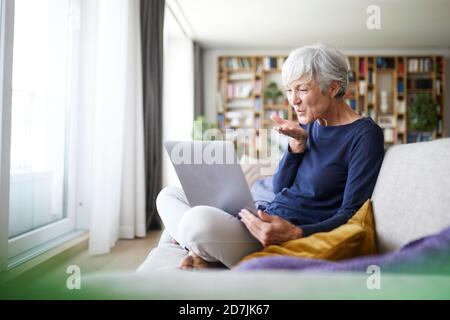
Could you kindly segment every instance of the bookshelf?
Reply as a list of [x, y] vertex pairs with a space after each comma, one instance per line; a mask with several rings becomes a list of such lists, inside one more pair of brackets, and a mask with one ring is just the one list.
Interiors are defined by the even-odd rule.
[[[222, 129], [252, 128], [259, 129], [267, 126], [271, 111], [276, 112], [286, 119], [292, 119], [292, 111], [289, 107], [286, 99], [283, 95], [275, 101], [269, 101], [264, 93], [265, 89], [270, 83], [274, 82], [283, 94], [281, 79], [281, 67], [286, 57], [275, 56], [271, 57], [256, 56], [258, 57], [219, 57], [216, 99], [217, 114], [216, 121], [217, 128]], [[227, 116], [232, 113], [231, 117]]]
[[[254, 129], [254, 136], [249, 138], [254, 146], [259, 146], [263, 145], [267, 147], [267, 141], [259, 142], [257, 140], [262, 138], [259, 134], [261, 128], [268, 128], [274, 126], [269, 116], [275, 112], [285, 119], [293, 119], [292, 109], [289, 106], [285, 96], [281, 81], [281, 67], [287, 57], [284, 56], [225, 56], [219, 58], [217, 71], [216, 106], [217, 110], [216, 127], [220, 129]], [[281, 93], [277, 99], [270, 99], [265, 93], [267, 87], [274, 82]], [[259, 158], [260, 150], [255, 147], [254, 149], [256, 153], [254, 156]], [[237, 155], [241, 155], [239, 149]]]
[[[385, 148], [395, 144], [414, 142], [414, 138], [408, 128], [408, 107], [414, 100], [418, 93], [429, 93], [437, 104], [438, 121], [431, 138], [436, 139], [444, 136], [444, 73], [444, 60], [442, 56], [352, 56], [347, 57], [350, 68], [349, 85], [345, 97], [346, 101], [355, 111], [364, 116], [373, 118], [383, 129], [385, 138]], [[281, 81], [281, 67], [287, 56], [219, 56], [217, 67], [217, 80], [216, 103], [217, 114], [216, 121], [217, 129], [255, 128], [257, 136], [259, 129], [273, 127], [270, 116], [273, 112], [278, 113], [282, 118], [294, 120], [295, 116], [286, 99]], [[284, 95], [271, 102], [265, 95], [266, 89], [270, 83], [275, 83]]]
[[349, 64], [352, 72], [349, 78], [349, 88], [345, 97], [349, 105], [361, 115], [371, 117], [383, 128], [385, 139], [385, 146], [416, 141], [412, 133], [408, 129], [408, 106], [412, 104], [418, 93], [429, 93], [437, 104], [438, 119], [435, 130], [432, 134], [432, 139], [442, 138], [444, 134], [444, 62], [442, 56], [348, 56]]

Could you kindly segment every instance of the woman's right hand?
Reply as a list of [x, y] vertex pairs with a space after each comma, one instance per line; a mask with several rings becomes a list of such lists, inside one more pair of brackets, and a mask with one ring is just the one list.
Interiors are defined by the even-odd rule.
[[274, 128], [278, 133], [282, 134], [291, 138], [289, 143], [290, 151], [294, 153], [300, 153], [304, 152], [308, 135], [304, 129], [299, 126], [298, 122], [293, 121], [285, 120], [275, 114], [271, 115], [271, 119], [279, 125], [279, 127]]

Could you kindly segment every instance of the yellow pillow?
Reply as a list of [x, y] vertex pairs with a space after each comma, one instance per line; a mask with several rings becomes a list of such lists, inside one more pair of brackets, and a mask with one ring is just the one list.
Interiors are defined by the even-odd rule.
[[285, 255], [307, 258], [330, 260], [335, 261], [365, 255], [377, 253], [375, 228], [371, 202], [369, 198], [347, 223], [331, 231], [327, 232], [316, 233], [307, 237], [294, 240], [288, 241], [280, 245], [273, 245], [265, 247], [263, 251], [257, 252], [245, 257], [242, 261], [258, 257]]

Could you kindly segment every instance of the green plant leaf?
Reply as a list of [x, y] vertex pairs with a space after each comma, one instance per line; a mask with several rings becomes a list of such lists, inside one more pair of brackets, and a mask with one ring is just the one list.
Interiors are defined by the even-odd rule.
[[277, 83], [273, 82], [270, 82], [266, 88], [264, 92], [265, 97], [268, 99], [272, 99], [274, 100], [280, 96], [284, 95], [283, 94], [281, 90], [279, 90]]
[[412, 104], [408, 108], [408, 116], [409, 128], [416, 131], [426, 132], [427, 131], [432, 131], [436, 128], [437, 120], [437, 105], [433, 100], [430, 94], [418, 94], [416, 98]]

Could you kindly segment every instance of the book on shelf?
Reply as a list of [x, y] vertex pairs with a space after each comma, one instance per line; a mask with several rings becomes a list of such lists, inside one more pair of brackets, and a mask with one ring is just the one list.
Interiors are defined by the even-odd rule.
[[[281, 60], [279, 59], [281, 58], [273, 57], [265, 57], [264, 59], [263, 57], [263, 62], [264, 70], [269, 70], [276, 69], [280, 68], [282, 64], [281, 65], [279, 64]], [[285, 61], [283, 60], [282, 60], [283, 62]]]
[[404, 85], [403, 80], [398, 80], [397, 85], [397, 89], [399, 95], [400, 93], [400, 95], [404, 93]]
[[359, 96], [359, 102], [358, 102], [360, 110], [362, 111], [364, 109], [364, 105], [365, 101], [363, 100], [365, 100], [364, 96]]
[[406, 110], [406, 101], [404, 100], [397, 100], [397, 113], [400, 114], [405, 114]]
[[408, 59], [408, 72], [431, 72], [433, 69], [433, 64], [431, 59], [429, 58], [412, 58]]
[[262, 109], [262, 101], [261, 97], [257, 97], [255, 100], [255, 111], [260, 112]]
[[256, 68], [256, 76], [261, 76], [262, 74], [263, 68], [263, 64], [259, 62], [258, 61]]
[[442, 134], [443, 132], [442, 133], [443, 129], [442, 124], [442, 119], [439, 119], [437, 124], [437, 128], [436, 129], [438, 134]]
[[435, 89], [436, 95], [439, 95], [437, 96], [441, 95], [441, 83], [440, 79], [436, 79], [435, 82]]
[[218, 127], [219, 129], [223, 129], [224, 127], [224, 118], [223, 114], [219, 114], [217, 115]]
[[377, 56], [376, 61], [377, 68], [382, 69], [393, 69], [395, 65], [395, 60], [394, 58], [384, 57], [378, 57]]
[[407, 143], [421, 142], [426, 141], [430, 141], [433, 139], [433, 135], [432, 132], [408, 132], [407, 137]]
[[366, 73], [366, 64], [365, 59], [360, 59], [359, 64], [359, 71], [360, 77], [364, 78]]
[[366, 60], [364, 59], [360, 59], [359, 62], [359, 72], [360, 76], [363, 76], [364, 77], [366, 73]]
[[379, 116], [378, 117], [378, 125], [382, 128], [393, 128], [397, 126], [396, 121], [396, 117], [393, 115], [381, 115]]
[[254, 93], [259, 95], [259, 93], [260, 95], [262, 91], [261, 88], [262, 90], [261, 80], [256, 80], [255, 83]]
[[251, 58], [228, 58], [226, 61], [226, 67], [231, 70], [250, 69], [252, 68]]
[[254, 123], [254, 127], [257, 129], [261, 128], [261, 118], [259, 116], [255, 116]]
[[398, 62], [397, 69], [397, 75], [400, 76], [404, 76], [405, 72], [405, 66], [402, 59]]
[[365, 80], [360, 80], [359, 83], [359, 93], [360, 95], [364, 95], [365, 94], [367, 85]]
[[398, 133], [401, 133], [402, 134], [406, 132], [406, 119], [402, 118], [400, 119], [398, 119], [397, 124], [397, 129]]
[[369, 90], [367, 96], [368, 105], [369, 104], [374, 104], [373, 98], [374, 96], [372, 90]]
[[394, 143], [396, 137], [395, 128], [391, 128], [390, 127], [386, 128], [383, 128], [384, 142], [387, 143]]
[[253, 90], [253, 85], [244, 83], [245, 84], [239, 83], [231, 83], [227, 84], [227, 96], [229, 99], [238, 98], [250, 98], [252, 94]]
[[368, 84], [370, 85], [375, 83], [375, 75], [373, 71], [374, 70], [368, 70]]

